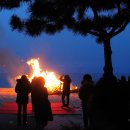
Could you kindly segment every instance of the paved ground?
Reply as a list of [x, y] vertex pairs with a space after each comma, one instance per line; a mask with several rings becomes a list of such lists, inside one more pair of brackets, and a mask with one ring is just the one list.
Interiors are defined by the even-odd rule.
[[[60, 116], [57, 112], [58, 115], [54, 115], [54, 120], [50, 122], [48, 122], [48, 124], [45, 128], [45, 130], [62, 130], [63, 128], [63, 126], [71, 126], [73, 123], [77, 125], [75, 126], [81, 126], [82, 129], [83, 127], [82, 116], [81, 111], [80, 112], [80, 114], [71, 114], [67, 113], [63, 115], [63, 113], [60, 114]], [[0, 115], [0, 130], [25, 130], [23, 129], [30, 130], [34, 130], [35, 128], [35, 121], [34, 117], [32, 113], [28, 115], [28, 126], [27, 128], [21, 127], [17, 127], [17, 119], [16, 115], [17, 114], [12, 113], [8, 114], [4, 112], [1, 112]], [[15, 101], [16, 99], [16, 94], [14, 92], [14, 88], [0, 88], [0, 107], [3, 107], [3, 103], [4, 104], [8, 102], [12, 102], [16, 105]], [[81, 102], [78, 97], [78, 94], [74, 93], [70, 95], [70, 101], [71, 107], [75, 109], [75, 110], [81, 110], [81, 107], [80, 102], [81, 104]], [[55, 103], [61, 103], [61, 95], [49, 95], [49, 99], [52, 104]], [[57, 107], [60, 111], [61, 109], [61, 104], [59, 104], [59, 109], [57, 104]], [[10, 106], [8, 106], [4, 108], [6, 108], [10, 109]], [[15, 113], [16, 113], [16, 109], [15, 108]], [[31, 99], [30, 96], [29, 98]], [[54, 114], [56, 114], [55, 112]]]
[[[81, 109], [72, 107], [72, 106], [69, 108], [61, 108], [61, 103], [57, 103], [51, 103], [52, 111], [53, 111], [54, 119], [53, 121], [48, 122], [47, 127], [46, 125], [45, 130], [60, 130], [66, 127], [70, 127], [74, 125], [78, 130], [79, 126], [81, 128], [83, 128], [82, 115]], [[17, 111], [17, 107], [16, 103], [12, 102], [6, 102], [0, 106], [0, 130], [16, 130], [14, 129], [22, 130], [26, 129], [27, 130], [32, 130], [36, 128], [36, 126], [34, 116], [32, 112], [32, 106], [30, 102], [28, 105], [28, 126], [26, 128], [22, 126], [20, 127], [17, 126], [17, 115], [16, 117]]]
[[[73, 125], [74, 122], [75, 126], [79, 126], [77, 128], [80, 126], [82, 128], [83, 128], [82, 115], [54, 115], [54, 120], [50, 122], [48, 122], [47, 127], [46, 125], [45, 130], [60, 130], [67, 126], [68, 127]], [[32, 115], [28, 115], [28, 126], [26, 128], [22, 126], [20, 127], [17, 126], [17, 124], [16, 115], [12, 114], [14, 115], [9, 114], [11, 115], [4, 114], [0, 114], [0, 130], [25, 130], [23, 129], [30, 130], [34, 130], [36, 128], [34, 116]]]

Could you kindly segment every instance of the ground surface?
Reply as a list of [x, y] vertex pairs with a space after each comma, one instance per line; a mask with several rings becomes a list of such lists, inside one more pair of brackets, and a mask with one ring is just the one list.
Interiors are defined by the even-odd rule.
[[[61, 95], [53, 95], [49, 96], [49, 99], [51, 103], [52, 109], [54, 116], [54, 120], [49, 122], [45, 128], [45, 130], [59, 130], [63, 129], [64, 126], [71, 126], [73, 123], [79, 126], [80, 125], [82, 129], [83, 127], [82, 117], [81, 106], [80, 101], [77, 94], [76, 93], [70, 95], [70, 108], [61, 109]], [[0, 130], [13, 130], [17, 129], [18, 130], [25, 130], [23, 129], [30, 130], [34, 130], [36, 126], [34, 116], [31, 110], [31, 104], [28, 105], [28, 124], [27, 128], [20, 126], [22, 127], [17, 127], [17, 115], [16, 117], [17, 107], [15, 102], [16, 98], [16, 95], [14, 91], [14, 88], [0, 88]], [[30, 100], [31, 102], [31, 97]]]
[[[81, 114], [81, 113], [80, 109], [76, 108], [69, 106], [71, 107], [62, 107], [61, 108], [62, 104], [58, 102], [53, 103], [55, 102], [51, 103], [52, 113], [55, 115], [76, 115], [74, 114], [78, 115], [76, 114]], [[5, 102], [4, 104], [0, 106], [0, 114], [17, 114], [17, 104], [14, 102]], [[32, 114], [32, 105], [30, 102], [27, 106], [27, 112], [28, 114]]]

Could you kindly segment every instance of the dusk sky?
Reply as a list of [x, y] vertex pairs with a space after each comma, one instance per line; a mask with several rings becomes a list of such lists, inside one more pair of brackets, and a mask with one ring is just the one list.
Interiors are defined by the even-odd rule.
[[[26, 16], [24, 12], [25, 8], [23, 7], [19, 10], [15, 10], [17, 9], [10, 11], [4, 10], [0, 12], [0, 47], [0, 51], [8, 55], [10, 61], [12, 60], [13, 56], [19, 59], [19, 61], [21, 60], [25, 61], [25, 62], [31, 58], [35, 58], [39, 57], [43, 64], [43, 67], [48, 70], [52, 70], [61, 73], [103, 73], [104, 59], [104, 57], [103, 46], [96, 43], [95, 37], [90, 35], [83, 37], [84, 36], [74, 34], [72, 31], [64, 30], [54, 35], [48, 35], [44, 33], [38, 37], [34, 38], [22, 33], [20, 33], [16, 31], [12, 31], [10, 25], [9, 26], [9, 21], [11, 14], [18, 14], [23, 18], [27, 17]], [[125, 31], [120, 34], [112, 39], [111, 44], [113, 53], [112, 56], [113, 65], [114, 73], [121, 73], [123, 74], [130, 73], [130, 24], [125, 30]], [[3, 58], [2, 56], [0, 60], [1, 66], [3, 63], [6, 67], [8, 63], [8, 62], [4, 63], [5, 59], [1, 59]], [[16, 68], [17, 66], [17, 62], [16, 64], [12, 61], [15, 66]]]

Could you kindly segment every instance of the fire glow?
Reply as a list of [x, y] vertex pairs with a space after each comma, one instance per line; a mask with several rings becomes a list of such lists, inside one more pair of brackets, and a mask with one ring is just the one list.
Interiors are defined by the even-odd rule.
[[[33, 75], [29, 76], [28, 77], [30, 81], [31, 82], [34, 77], [37, 77], [42, 76], [45, 80], [45, 87], [49, 90], [47, 91], [51, 94], [52, 93], [57, 93], [62, 91], [63, 83], [63, 82], [59, 80], [59, 76], [54, 73], [55, 72], [44, 71], [40, 68], [39, 59], [38, 59], [32, 58], [34, 59], [31, 59], [28, 61], [27, 62], [28, 65], [31, 66], [32, 70], [32, 74]], [[74, 86], [71, 84], [70, 90], [73, 91], [77, 90], [78, 87], [76, 86]]]

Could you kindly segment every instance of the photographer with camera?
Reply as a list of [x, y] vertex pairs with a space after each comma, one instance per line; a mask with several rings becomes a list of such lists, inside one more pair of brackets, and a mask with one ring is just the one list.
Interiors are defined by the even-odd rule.
[[[69, 101], [70, 93], [70, 89], [71, 77], [70, 79], [69, 75], [64, 75], [66, 76], [61, 76], [60, 79], [63, 83], [63, 87], [62, 96], [62, 106], [60, 107], [66, 107], [64, 106], [69, 107]], [[66, 103], [65, 100], [65, 96], [66, 98]]]

